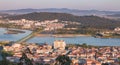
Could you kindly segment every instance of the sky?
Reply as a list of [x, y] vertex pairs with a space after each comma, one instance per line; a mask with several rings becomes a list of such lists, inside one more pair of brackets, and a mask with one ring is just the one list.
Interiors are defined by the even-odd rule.
[[119, 10], [120, 12], [120, 0], [0, 0], [0, 10], [4, 10], [19, 9], [31, 8], [35, 9], [50, 8], [67, 8], [72, 9], [87, 10], [113, 10], [117, 11]]

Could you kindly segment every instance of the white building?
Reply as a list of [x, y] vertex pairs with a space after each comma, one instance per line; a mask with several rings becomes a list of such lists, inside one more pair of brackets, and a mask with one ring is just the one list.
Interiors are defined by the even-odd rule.
[[64, 50], [66, 46], [66, 45], [65, 41], [61, 40], [55, 40], [54, 43], [54, 49], [60, 48], [58, 49]]
[[113, 30], [115, 31], [120, 31], [120, 27], [118, 27]]
[[24, 26], [22, 28], [28, 29], [31, 28], [31, 24], [24, 24]]

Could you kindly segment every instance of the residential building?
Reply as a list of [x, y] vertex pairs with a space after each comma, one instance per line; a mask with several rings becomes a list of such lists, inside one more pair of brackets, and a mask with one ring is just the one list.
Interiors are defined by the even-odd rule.
[[54, 43], [54, 49], [59, 49], [64, 50], [66, 46], [66, 45], [65, 41], [61, 40], [55, 40]]

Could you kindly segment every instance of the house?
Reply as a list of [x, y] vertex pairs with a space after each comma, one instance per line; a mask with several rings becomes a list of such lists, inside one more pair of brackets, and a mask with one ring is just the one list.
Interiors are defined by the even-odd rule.
[[64, 50], [66, 46], [66, 45], [65, 41], [61, 40], [55, 40], [54, 43], [54, 49], [58, 49], [57, 48]]

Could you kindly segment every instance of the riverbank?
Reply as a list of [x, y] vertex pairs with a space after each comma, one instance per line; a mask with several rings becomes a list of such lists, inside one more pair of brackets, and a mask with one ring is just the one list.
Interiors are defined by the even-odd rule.
[[37, 34], [34, 36], [41, 37], [49, 37], [47, 36], [56, 37], [73, 37], [86, 36], [98, 38], [120, 38], [120, 36], [105, 36], [99, 37], [101, 36], [96, 37], [89, 34], [90, 35], [84, 34]]
[[21, 33], [25, 33], [25, 31], [14, 29], [5, 29], [8, 31], [3, 34], [16, 34]]
[[120, 35], [113, 35], [105, 36], [95, 35], [92, 37], [99, 38], [120, 38]]
[[40, 37], [38, 36], [42, 37], [41, 36], [47, 37], [46, 36], [59, 37], [72, 37], [85, 36], [91, 36], [91, 35], [79, 34], [37, 34], [34, 36]]

